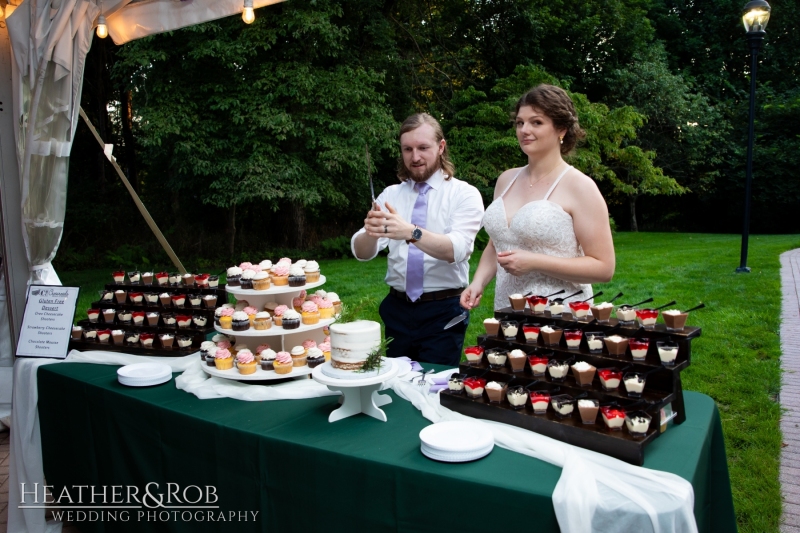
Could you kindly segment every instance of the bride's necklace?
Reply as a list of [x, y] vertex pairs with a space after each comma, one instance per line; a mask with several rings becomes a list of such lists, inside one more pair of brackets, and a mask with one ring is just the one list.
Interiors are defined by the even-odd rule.
[[561, 161], [555, 165], [552, 169], [543, 176], [532, 182], [531, 182], [529, 177], [529, 188], [531, 188], [537, 183], [548, 177], [554, 170], [560, 166], [562, 162]]

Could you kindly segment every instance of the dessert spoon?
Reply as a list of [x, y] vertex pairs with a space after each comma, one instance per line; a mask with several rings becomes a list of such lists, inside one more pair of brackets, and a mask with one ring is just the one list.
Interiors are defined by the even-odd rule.
[[578, 301], [578, 303], [582, 303], [599, 296], [603, 294], [604, 292], [605, 291], [601, 291], [583, 300]]
[[664, 308], [675, 304], [677, 302], [674, 300], [670, 302], [654, 309], [655, 310], [659, 310]]
[[681, 311], [681, 313], [688, 313], [692, 311], [701, 309], [706, 307], [704, 303], [701, 303], [697, 306], [692, 308], [685, 311]]
[[[563, 301], [579, 294], [583, 293], [583, 289], [578, 291], [572, 294], [562, 298], [558, 298], [554, 299], [554, 301], [558, 301], [562, 303], [563, 303]], [[554, 293], [556, 294], [560, 294], [562, 292], [566, 292], [562, 290], [558, 293]]]
[[620, 292], [618, 294], [608, 301], [608, 303], [612, 303], [617, 299], [623, 296], [623, 294], [624, 293]]
[[653, 297], [651, 297], [647, 299], [642, 301], [635, 304], [630, 305], [630, 307], [636, 307], [640, 305], [645, 303], [649, 303], [653, 301]]

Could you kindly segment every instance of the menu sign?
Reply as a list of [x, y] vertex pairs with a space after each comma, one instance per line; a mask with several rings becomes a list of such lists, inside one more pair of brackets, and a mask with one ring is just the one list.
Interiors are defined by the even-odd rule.
[[28, 289], [27, 301], [21, 329], [18, 342], [16, 355], [23, 357], [66, 358], [80, 287], [72, 287], [37, 285], [30, 285]]

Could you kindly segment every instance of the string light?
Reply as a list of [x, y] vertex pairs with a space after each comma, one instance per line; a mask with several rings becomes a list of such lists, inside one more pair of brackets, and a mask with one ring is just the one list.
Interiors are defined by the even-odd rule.
[[105, 17], [101, 14], [98, 18], [98, 23], [96, 31], [96, 35], [100, 38], [106, 38], [108, 35], [108, 31]]
[[250, 24], [255, 20], [254, 10], [253, 5], [253, 0], [244, 0], [244, 9], [242, 13], [242, 19], [245, 23]]

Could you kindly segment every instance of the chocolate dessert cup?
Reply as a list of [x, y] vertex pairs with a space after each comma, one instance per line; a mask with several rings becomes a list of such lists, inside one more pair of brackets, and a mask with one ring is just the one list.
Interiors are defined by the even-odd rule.
[[667, 331], [683, 331], [688, 317], [688, 313], [682, 313], [677, 310], [670, 310], [661, 312]]
[[[507, 390], [508, 388], [507, 383], [495, 381], [486, 383], [485, 390], [490, 403], [502, 403], [506, 396]], [[496, 386], [499, 385], [499, 388]]]
[[510, 305], [514, 311], [523, 311], [525, 307], [526, 303], [526, 299], [521, 295], [515, 295], [509, 296]]
[[577, 403], [579, 413], [583, 424], [589, 425], [591, 424], [595, 424], [599, 410], [599, 401], [594, 399], [580, 399]]
[[613, 305], [606, 302], [604, 302], [599, 306], [594, 305], [590, 307], [591, 315], [600, 323], [605, 323], [609, 321], [613, 307]]
[[540, 329], [540, 335], [542, 338], [545, 345], [558, 345], [562, 336], [563, 330], [560, 328], [553, 326], [545, 326]]
[[494, 336], [498, 336], [500, 328], [500, 322], [494, 318], [484, 319], [484, 327], [487, 335]]
[[591, 387], [597, 368], [590, 364], [583, 362], [579, 362], [572, 365], [571, 370], [577, 385], [581, 387]]
[[625, 356], [628, 346], [629, 339], [618, 335], [612, 335], [604, 338], [605, 345], [610, 355]]
[[525, 364], [527, 360], [527, 354], [521, 350], [516, 349], [509, 352], [508, 357], [508, 361], [511, 367], [512, 372], [523, 372], [525, 368]]

